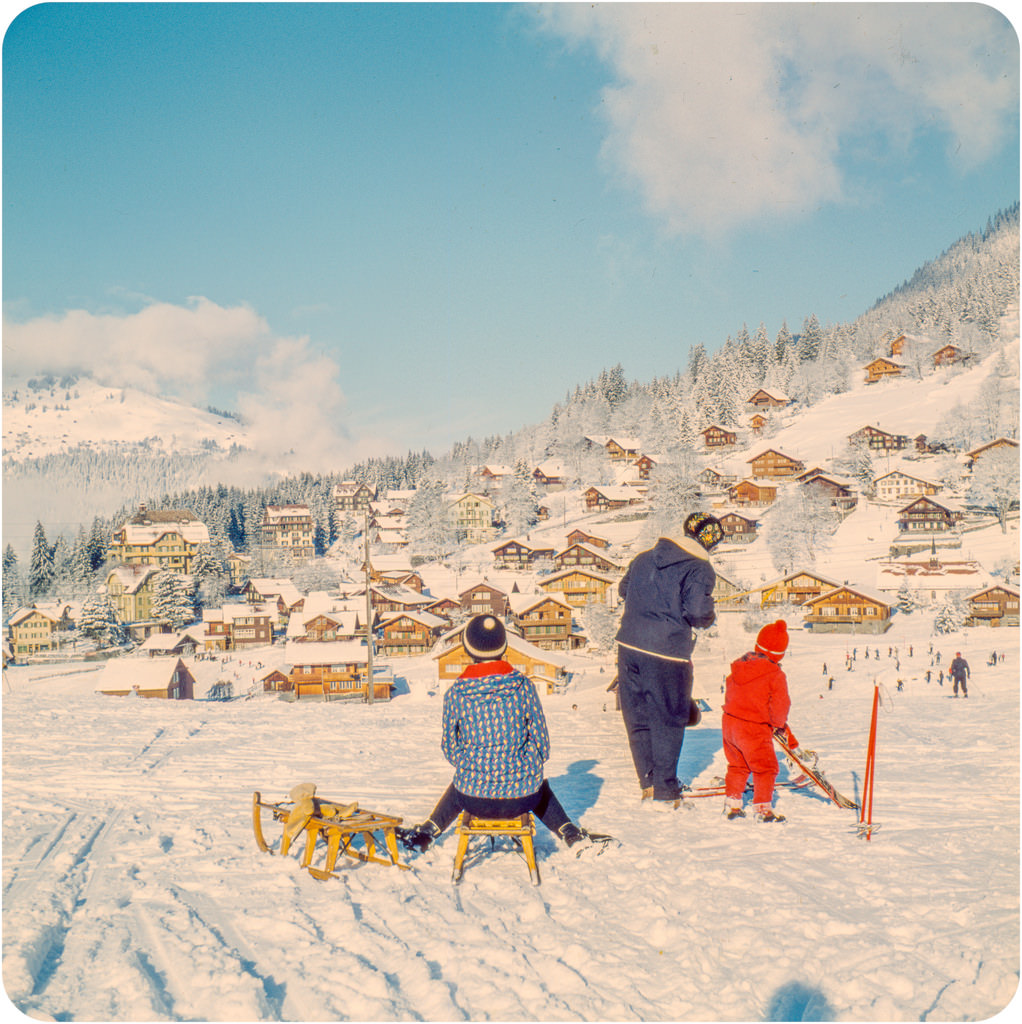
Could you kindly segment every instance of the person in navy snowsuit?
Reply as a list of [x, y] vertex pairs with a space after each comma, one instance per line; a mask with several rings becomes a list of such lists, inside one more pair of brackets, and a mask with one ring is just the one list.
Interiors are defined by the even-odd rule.
[[968, 663], [962, 656], [960, 652], [956, 652], [955, 656], [949, 667], [949, 675], [953, 681], [953, 696], [957, 697], [959, 687], [961, 687], [963, 697], [968, 697], [967, 688], [967, 681], [970, 675], [970, 671]]
[[691, 629], [708, 627], [716, 620], [712, 592], [717, 578], [707, 555], [724, 536], [718, 519], [705, 513], [694, 513], [685, 520], [684, 535], [676, 539], [661, 536], [653, 547], [635, 556], [618, 588], [625, 605], [618, 633], [618, 690], [623, 718], [643, 800], [651, 800], [662, 809], [678, 807], [681, 791], [677, 768], [686, 726], [698, 720], [698, 711], [691, 699], [693, 676], [691, 659], [695, 641]]
[[473, 661], [444, 694], [441, 749], [456, 771], [453, 779], [426, 821], [410, 830], [398, 830], [402, 842], [409, 849], [424, 851], [464, 811], [485, 818], [511, 818], [530, 811], [570, 847], [584, 840], [602, 842], [610, 837], [589, 833], [572, 822], [544, 777], [544, 763], [550, 755], [550, 740], [542, 707], [532, 681], [503, 658], [508, 643], [504, 626], [494, 615], [478, 615], [469, 620], [462, 634], [463, 646]]

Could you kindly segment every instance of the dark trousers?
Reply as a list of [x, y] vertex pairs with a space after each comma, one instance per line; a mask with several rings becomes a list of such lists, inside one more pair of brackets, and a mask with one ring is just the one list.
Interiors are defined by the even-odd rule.
[[445, 790], [429, 818], [437, 826], [438, 832], [443, 832], [463, 810], [475, 816], [487, 818], [512, 818], [527, 812], [533, 812], [546, 827], [556, 834], [570, 819], [545, 779], [539, 789], [533, 793], [523, 797], [510, 799], [499, 799], [476, 797], [461, 793], [451, 784]]
[[680, 795], [680, 784], [677, 774], [677, 766], [690, 713], [693, 674], [691, 662], [670, 661], [618, 646], [618, 692], [634, 765], [642, 788], [653, 787], [653, 799], [672, 800]]

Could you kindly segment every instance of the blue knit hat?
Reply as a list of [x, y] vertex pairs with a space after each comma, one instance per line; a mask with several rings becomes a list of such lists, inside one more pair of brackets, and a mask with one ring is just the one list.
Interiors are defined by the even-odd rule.
[[502, 656], [507, 646], [507, 637], [504, 625], [498, 618], [488, 613], [472, 617], [465, 626], [462, 637], [465, 650], [477, 662], [496, 660]]

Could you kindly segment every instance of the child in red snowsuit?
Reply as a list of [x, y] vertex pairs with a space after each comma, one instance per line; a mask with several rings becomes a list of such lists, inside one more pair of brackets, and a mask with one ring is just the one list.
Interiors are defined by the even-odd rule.
[[[786, 727], [790, 703], [785, 673], [778, 666], [788, 646], [787, 626], [782, 619], [763, 627], [759, 632], [755, 649], [733, 662], [726, 683], [726, 693], [722, 719], [723, 745], [728, 764], [725, 780], [725, 814], [730, 819], [744, 816], [743, 795], [750, 771], [753, 777], [753, 809], [757, 821], [784, 822], [785, 818], [772, 812], [774, 781], [779, 769], [773, 741], [773, 730]], [[792, 746], [798, 746], [789, 730], [788, 736]]]

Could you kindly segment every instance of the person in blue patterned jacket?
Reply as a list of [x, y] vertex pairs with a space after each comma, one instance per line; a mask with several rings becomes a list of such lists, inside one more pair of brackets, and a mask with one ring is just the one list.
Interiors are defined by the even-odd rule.
[[397, 830], [402, 843], [411, 850], [425, 851], [463, 810], [480, 817], [509, 818], [531, 811], [569, 847], [607, 843], [611, 837], [588, 832], [571, 821], [544, 776], [544, 763], [550, 755], [550, 741], [543, 710], [532, 681], [503, 658], [507, 644], [506, 629], [494, 615], [478, 615], [469, 620], [463, 632], [463, 645], [473, 661], [444, 694], [441, 749], [455, 770], [454, 778], [425, 822], [407, 830]]

